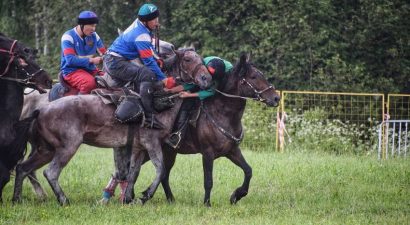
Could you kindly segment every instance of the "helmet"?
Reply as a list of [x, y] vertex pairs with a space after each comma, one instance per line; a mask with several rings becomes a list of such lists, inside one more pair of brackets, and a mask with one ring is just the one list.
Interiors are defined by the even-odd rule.
[[141, 6], [138, 12], [138, 17], [140, 21], [146, 22], [154, 19], [158, 17], [159, 15], [159, 9], [153, 4], [145, 4]]
[[79, 14], [77, 22], [80, 25], [94, 24], [98, 24], [99, 20], [97, 15], [94, 12], [90, 11], [83, 11]]
[[220, 79], [224, 76], [225, 72], [225, 65], [222, 59], [217, 58], [213, 58], [215, 59], [210, 60], [207, 65], [207, 69], [214, 79]]

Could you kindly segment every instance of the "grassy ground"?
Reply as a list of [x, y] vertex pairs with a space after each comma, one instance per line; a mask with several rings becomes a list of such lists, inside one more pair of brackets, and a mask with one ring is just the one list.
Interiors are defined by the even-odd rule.
[[[200, 155], [179, 156], [170, 178], [176, 200], [175, 204], [168, 204], [160, 187], [153, 199], [143, 205], [120, 205], [116, 198], [107, 206], [102, 206], [95, 203], [100, 199], [101, 191], [107, 183], [113, 167], [112, 151], [108, 149], [97, 149], [84, 146], [64, 170], [60, 179], [61, 184], [71, 202], [71, 206], [63, 207], [59, 206], [47, 182], [39, 172], [40, 181], [49, 195], [44, 203], [37, 200], [27, 181], [24, 185], [22, 204], [12, 205], [11, 201], [13, 182], [7, 185], [3, 195], [4, 201], [0, 209], [0, 224], [410, 224], [410, 159], [391, 159], [379, 162], [376, 156], [335, 156], [326, 154], [290, 153], [269, 153], [244, 151], [244, 155], [253, 168], [253, 178], [248, 196], [241, 200], [237, 205], [231, 206], [229, 200], [231, 192], [242, 183], [243, 175], [242, 171], [226, 159], [216, 160], [214, 167], [214, 184], [211, 198], [213, 208], [207, 208], [202, 205], [203, 195], [203, 175]], [[148, 186], [154, 177], [154, 170], [151, 164], [146, 164], [143, 168], [135, 190], [140, 192]]]

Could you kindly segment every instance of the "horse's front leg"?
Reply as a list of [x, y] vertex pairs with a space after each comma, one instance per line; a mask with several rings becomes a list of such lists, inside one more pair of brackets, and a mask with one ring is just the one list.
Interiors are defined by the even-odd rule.
[[211, 190], [213, 186], [213, 162], [214, 158], [212, 155], [204, 153], [202, 159], [203, 163], [204, 179], [204, 185], [205, 193], [204, 202], [205, 206], [210, 207], [211, 207], [210, 198]]
[[154, 180], [150, 186], [143, 192], [143, 196], [141, 198], [142, 203], [144, 203], [150, 199], [152, 198], [160, 183], [163, 179], [165, 174], [165, 168], [163, 158], [162, 149], [159, 140], [152, 140], [152, 143], [148, 144], [146, 147], [148, 153], [151, 160], [155, 167], [156, 171], [156, 176]]
[[127, 204], [132, 202], [134, 198], [134, 186], [139, 175], [140, 170], [145, 158], [145, 152], [141, 150], [135, 150], [134, 148], [134, 150], [131, 157], [129, 170], [127, 178], [127, 184], [125, 188], [123, 199], [123, 203], [127, 203]]
[[168, 202], [171, 203], [175, 201], [172, 191], [169, 184], [169, 178], [171, 170], [174, 165], [176, 157], [176, 151], [168, 146], [163, 146], [164, 149], [163, 154], [164, 152], [164, 157], [165, 173], [164, 177], [161, 182]]
[[245, 197], [248, 193], [250, 181], [252, 177], [252, 169], [246, 161], [243, 156], [239, 147], [235, 147], [237, 148], [235, 149], [229, 153], [226, 157], [232, 161], [235, 165], [239, 166], [243, 170], [244, 174], [244, 180], [242, 186], [238, 187], [232, 194], [230, 198], [231, 205], [232, 204], [234, 204], [238, 202], [241, 198]]

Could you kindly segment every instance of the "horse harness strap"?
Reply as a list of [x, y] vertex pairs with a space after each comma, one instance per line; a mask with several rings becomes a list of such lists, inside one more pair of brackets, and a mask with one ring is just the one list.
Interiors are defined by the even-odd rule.
[[201, 102], [201, 107], [202, 111], [206, 114], [206, 116], [217, 129], [223, 134], [227, 137], [231, 139], [235, 142], [235, 144], [239, 145], [243, 139], [244, 135], [243, 129], [242, 128], [241, 133], [239, 137], [236, 137], [227, 131], [217, 124], [217, 123], [214, 119], [206, 109], [202, 101]]
[[0, 52], [4, 52], [9, 54], [10, 55], [10, 59], [8, 63], [6, 68], [5, 69], [1, 75], [0, 73], [0, 77], [1, 77], [7, 73], [9, 69], [11, 64], [13, 61], [15, 57], [14, 48], [17, 42], [17, 40], [14, 40], [9, 50], [1, 49], [0, 48]]
[[[39, 70], [31, 74], [27, 72], [24, 68], [21, 67], [20, 69], [26, 73], [27, 77], [26, 79], [13, 78], [9, 77], [4, 77], [5, 74], [9, 72], [10, 67], [16, 56], [16, 54], [14, 51], [15, 45], [16, 47], [17, 40], [14, 40], [9, 50], [4, 49], [0, 49], [0, 52], [7, 53], [10, 55], [10, 59], [8, 62], [7, 66], [3, 72], [4, 73], [0, 74], [0, 79], [9, 80], [9, 81], [13, 81], [24, 84], [31, 84], [30, 79], [42, 71], [44, 70], [40, 68]], [[17, 70], [17, 65], [16, 68]]]
[[273, 86], [271, 85], [264, 89], [260, 91], [259, 91], [251, 84], [247, 81], [245, 80], [247, 79], [242, 79], [241, 81], [242, 85], [244, 83], [248, 85], [253, 90], [256, 95], [256, 97], [255, 98], [245, 97], [242, 96], [229, 94], [221, 91], [217, 89], [213, 89], [217, 92], [227, 97], [234, 98], [238, 98], [247, 100], [247, 99], [260, 101], [262, 102], [266, 100], [261, 97], [261, 94], [271, 89], [273, 89]]

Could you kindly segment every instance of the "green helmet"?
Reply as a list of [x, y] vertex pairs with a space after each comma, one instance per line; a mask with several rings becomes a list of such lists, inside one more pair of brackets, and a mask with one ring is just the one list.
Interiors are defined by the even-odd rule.
[[141, 6], [138, 12], [138, 17], [140, 21], [146, 22], [154, 19], [158, 17], [159, 15], [159, 9], [153, 4], [148, 4], [148, 3]]

